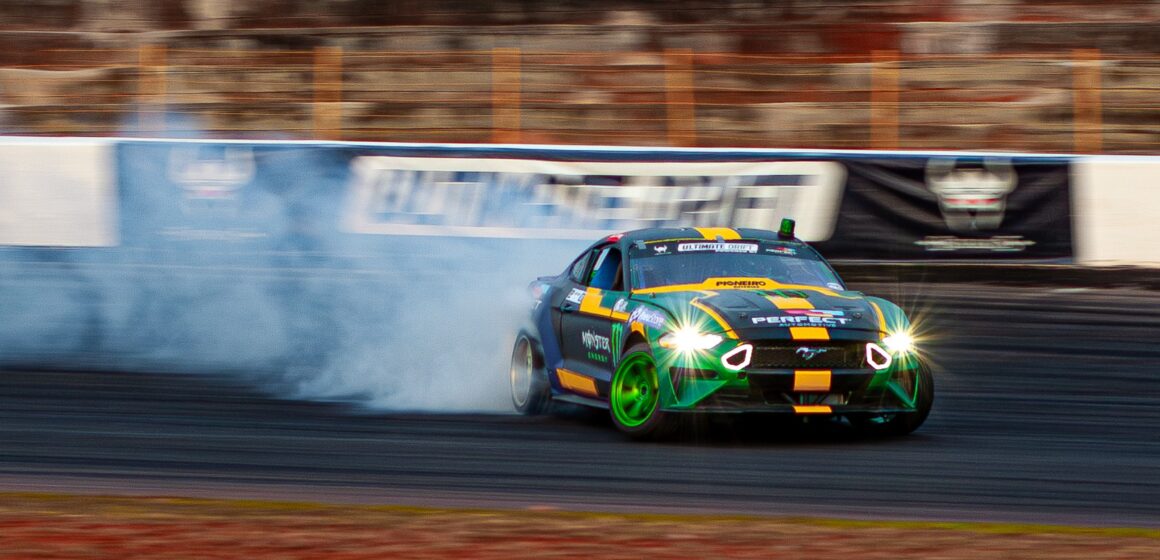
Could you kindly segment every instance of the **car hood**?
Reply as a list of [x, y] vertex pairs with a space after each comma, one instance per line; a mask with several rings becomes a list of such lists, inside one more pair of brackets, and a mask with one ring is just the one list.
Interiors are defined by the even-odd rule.
[[719, 325], [722, 329], [731, 330], [743, 339], [793, 339], [791, 327], [824, 327], [831, 339], [875, 340], [885, 328], [886, 322], [881, 305], [859, 292], [841, 291], [803, 286], [790, 288], [752, 290], [742, 289], [681, 291], [646, 295], [638, 299], [666, 310], [679, 322], [692, 319]]

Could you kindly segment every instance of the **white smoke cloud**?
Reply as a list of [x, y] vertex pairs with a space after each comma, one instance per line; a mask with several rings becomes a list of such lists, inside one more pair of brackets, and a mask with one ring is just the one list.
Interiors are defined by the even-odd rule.
[[[0, 301], [0, 365], [138, 371], [163, 371], [234, 375], [285, 398], [349, 401], [380, 411], [511, 411], [507, 374], [513, 335], [528, 318], [527, 285], [537, 276], [558, 273], [587, 242], [338, 235], [326, 204], [337, 205], [347, 176], [345, 159], [323, 149], [254, 152], [263, 173], [237, 174], [245, 189], [200, 192], [195, 207], [172, 209], [175, 191], [166, 144], [156, 144], [120, 163], [120, 173], [142, 178], [135, 194], [121, 201], [121, 228], [126, 246], [101, 252], [48, 250], [55, 265], [45, 265], [45, 255], [28, 249], [1, 248]], [[163, 212], [215, 212], [225, 209], [219, 224], [174, 230]], [[256, 248], [231, 238], [229, 218], [249, 212], [246, 227], [269, 235], [269, 246]], [[248, 193], [249, 199], [228, 199], [236, 192]]]

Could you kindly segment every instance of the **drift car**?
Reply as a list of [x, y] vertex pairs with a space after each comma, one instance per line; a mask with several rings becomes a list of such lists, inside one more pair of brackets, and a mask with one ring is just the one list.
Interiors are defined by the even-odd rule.
[[930, 411], [934, 395], [932, 374], [915, 347], [908, 316], [892, 302], [849, 290], [818, 251], [793, 236], [794, 221], [785, 219], [779, 231], [723, 228], [652, 228], [608, 236], [588, 248], [559, 275], [536, 279], [530, 287], [534, 300], [531, 325], [517, 335], [509, 374], [514, 407], [524, 414], [543, 413], [553, 400], [609, 409], [613, 424], [634, 438], [658, 437], [671, 432], [679, 414], [756, 412], [845, 418], [857, 428], [883, 434], [905, 435], [920, 427]]

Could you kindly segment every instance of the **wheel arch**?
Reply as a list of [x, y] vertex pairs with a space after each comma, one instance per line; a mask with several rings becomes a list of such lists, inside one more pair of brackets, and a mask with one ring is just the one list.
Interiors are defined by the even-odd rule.
[[520, 329], [517, 334], [515, 340], [517, 341], [522, 337], [526, 337], [531, 345], [532, 351], [533, 364], [536, 368], [543, 369], [545, 366], [545, 360], [542, 342], [534, 329], [525, 327]]
[[643, 344], [648, 345], [649, 343], [648, 338], [638, 331], [633, 331], [628, 334], [622, 346], [620, 356], [621, 358], [628, 353], [629, 349], [638, 344]]

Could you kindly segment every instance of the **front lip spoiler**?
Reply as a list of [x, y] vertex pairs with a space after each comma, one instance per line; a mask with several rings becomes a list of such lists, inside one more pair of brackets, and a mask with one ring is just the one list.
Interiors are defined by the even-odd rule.
[[781, 375], [792, 376], [795, 371], [806, 370], [829, 370], [835, 375], [873, 375], [880, 374], [884, 372], [894, 372], [912, 370], [922, 367], [916, 362], [902, 366], [896, 366], [900, 363], [896, 360], [892, 365], [881, 370], [877, 370], [870, 367], [858, 368], [838, 368], [812, 367], [804, 366], [796, 368], [775, 368], [759, 369], [751, 368], [742, 370], [737, 373], [743, 373], [747, 376], [752, 375]]
[[681, 408], [675, 409], [663, 408], [662, 411], [670, 413], [707, 414], [772, 414], [798, 416], [806, 417], [811, 416], [840, 416], [850, 414], [896, 414], [913, 412], [913, 409], [893, 407], [876, 407], [833, 405], [828, 405], [832, 412], [819, 414], [803, 414], [795, 411], [794, 405], [784, 404], [770, 404], [756, 403], [749, 405], [739, 403], [735, 405], [701, 405], [691, 408]]

